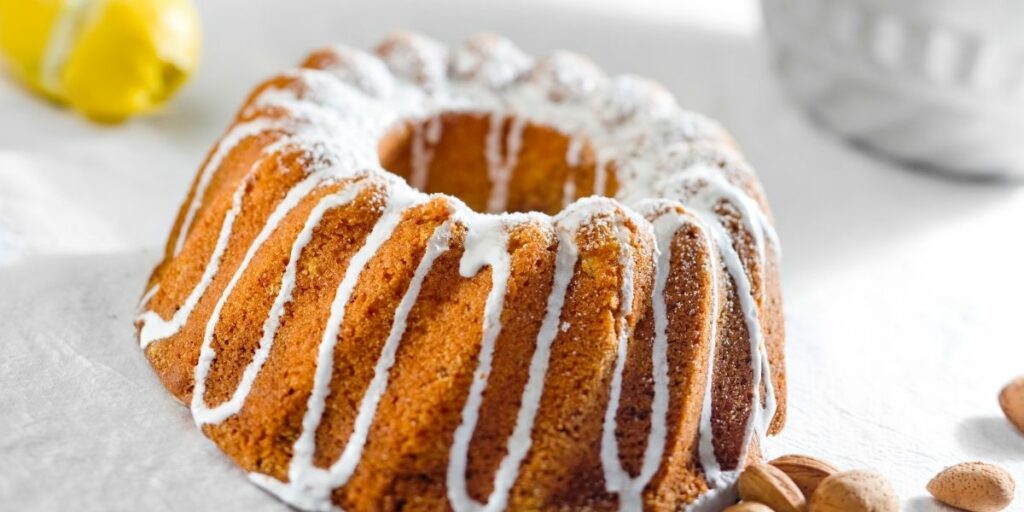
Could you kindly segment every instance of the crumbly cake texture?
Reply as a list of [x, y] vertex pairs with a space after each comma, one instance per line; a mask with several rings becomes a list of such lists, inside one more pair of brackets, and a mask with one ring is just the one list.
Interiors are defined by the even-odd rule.
[[562, 51], [536, 61], [499, 36], [480, 34], [454, 50], [419, 35], [403, 33], [388, 37], [373, 53], [339, 46], [313, 52], [301, 65], [258, 86], [201, 167], [171, 232], [164, 257], [151, 276], [136, 323], [142, 348], [167, 390], [190, 407], [197, 426], [260, 485], [292, 506], [310, 510], [665, 510], [722, 508], [743, 465], [760, 459], [765, 436], [779, 432], [786, 416], [778, 245], [760, 183], [729, 137], [715, 122], [681, 109], [661, 86], [634, 76], [607, 77], [585, 57]]

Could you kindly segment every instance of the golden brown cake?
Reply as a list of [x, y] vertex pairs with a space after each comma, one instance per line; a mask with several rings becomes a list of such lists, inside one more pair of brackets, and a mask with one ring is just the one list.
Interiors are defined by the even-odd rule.
[[503, 38], [481, 34], [453, 51], [418, 35], [400, 34], [386, 39], [373, 54], [341, 46], [313, 52], [299, 68], [270, 79], [251, 93], [230, 129], [208, 154], [174, 224], [163, 259], [148, 283], [137, 324], [141, 346], [165, 387], [190, 408], [197, 425], [258, 484], [291, 505], [307, 510], [666, 510], [722, 508], [743, 465], [759, 459], [765, 436], [780, 431], [786, 412], [778, 246], [760, 183], [717, 123], [679, 108], [672, 96], [657, 84], [632, 76], [607, 77], [586, 58], [563, 51], [535, 61]]

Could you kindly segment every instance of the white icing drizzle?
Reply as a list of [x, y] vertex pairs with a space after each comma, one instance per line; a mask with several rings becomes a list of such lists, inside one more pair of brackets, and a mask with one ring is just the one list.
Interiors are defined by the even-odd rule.
[[443, 127], [441, 116], [434, 116], [427, 122], [427, 128], [425, 135], [427, 142], [433, 145], [438, 143], [442, 135]]
[[575, 135], [570, 138], [566, 153], [566, 163], [569, 168], [563, 186], [563, 192], [562, 207], [564, 208], [570, 204], [576, 197], [576, 183], [582, 152], [585, 142], [585, 138], [580, 135]]
[[138, 303], [136, 310], [137, 315], [137, 319], [141, 319], [141, 315], [145, 312], [145, 309], [148, 305], [151, 299], [159, 292], [160, 288], [159, 283], [157, 283], [143, 294]]
[[[294, 447], [295, 453], [289, 465], [289, 482], [283, 483], [262, 475], [250, 474], [254, 482], [266, 488], [289, 503], [311, 510], [332, 510], [331, 492], [348, 481], [358, 463], [379, 402], [386, 390], [390, 367], [394, 362], [399, 343], [404, 335], [408, 315], [415, 304], [423, 282], [437, 257], [449, 250], [452, 222], [447, 220], [441, 227], [437, 228], [428, 241], [425, 253], [417, 267], [407, 290], [396, 309], [394, 322], [375, 366], [374, 375], [364, 394], [353, 427], [353, 432], [339, 458], [326, 470], [314, 466], [315, 435], [322, 417], [333, 366], [323, 355], [333, 359], [337, 328], [330, 339], [325, 332], [321, 347], [313, 393], [303, 423], [303, 430]], [[386, 217], [373, 230], [364, 245], [353, 258], [360, 257], [361, 264], [354, 273], [347, 270], [334, 305], [348, 299], [361, 271], [397, 225], [405, 209], [416, 203], [395, 202], [386, 207]], [[345, 307], [332, 308], [332, 320], [336, 310], [343, 319]], [[329, 325], [340, 325], [340, 320]], [[387, 224], [380, 230], [376, 230], [382, 224]]]
[[[215, 247], [196, 287], [192, 290], [181, 308], [176, 311], [169, 320], [165, 320], [154, 311], [146, 311], [138, 317], [141, 323], [140, 335], [140, 346], [144, 349], [153, 342], [173, 336], [182, 328], [218, 272], [221, 261], [227, 248], [235, 219], [241, 210], [242, 200], [248, 181], [252, 179], [252, 170], [237, 188], [233, 195], [232, 206], [225, 215]], [[240, 274], [246, 267], [254, 254], [284, 216], [314, 188], [325, 180], [323, 175], [314, 173], [292, 188], [267, 220], [264, 227], [248, 250], [245, 258], [215, 308], [215, 314], [218, 313], [222, 302], [226, 300], [229, 293]]]
[[410, 184], [413, 188], [422, 191], [426, 190], [430, 164], [433, 158], [433, 149], [426, 146], [435, 144], [440, 138], [440, 128], [433, 128], [440, 126], [439, 117], [434, 117], [424, 122], [414, 122], [411, 144], [410, 167], [411, 167]]
[[[655, 244], [654, 261], [655, 278], [652, 293], [652, 308], [654, 323], [654, 336], [652, 350], [652, 376], [654, 391], [651, 408], [651, 424], [639, 474], [632, 478], [621, 466], [615, 434], [628, 337], [625, 331], [625, 316], [631, 312], [627, 309], [624, 313], [620, 334], [610, 400], [606, 412], [602, 437], [602, 462], [608, 491], [619, 493], [621, 510], [643, 510], [642, 493], [659, 468], [667, 441], [667, 419], [669, 396], [668, 323], [665, 290], [670, 269], [672, 243], [679, 229], [686, 225], [695, 226], [703, 232], [701, 223], [688, 214], [679, 211], [680, 204], [664, 200], [647, 200], [637, 205], [637, 210], [645, 215], [652, 224]], [[624, 245], [622, 262], [626, 277], [632, 275], [632, 251], [629, 245]], [[625, 278], [622, 301], [631, 301], [632, 278]], [[712, 314], [710, 332], [712, 351], [716, 319]], [[712, 276], [712, 293], [717, 294], [717, 284]]]
[[[770, 372], [766, 363], [767, 353], [758, 317], [757, 305], [750, 281], [746, 274], [742, 262], [729, 237], [718, 230], [713, 230], [719, 249], [729, 273], [733, 279], [744, 316], [751, 343], [750, 349], [753, 381], [751, 406], [752, 414], [749, 418], [742, 451], [739, 460], [745, 460], [752, 435], [757, 435], [763, 445], [771, 420], [774, 415], [776, 404]], [[762, 408], [760, 393], [762, 380], [766, 389], [765, 406]]]
[[508, 252], [508, 226], [502, 217], [477, 216], [474, 222], [465, 223], [472, 228], [466, 235], [464, 254], [460, 264], [460, 274], [467, 278], [475, 276], [485, 264], [491, 267], [491, 287], [484, 306], [483, 331], [478, 365], [473, 377], [468, 397], [462, 411], [462, 420], [455, 432], [450, 452], [446, 480], [449, 499], [455, 511], [476, 510], [481, 508], [468, 494], [465, 476], [469, 455], [469, 446], [479, 418], [479, 409], [482, 403], [483, 392], [492, 369], [494, 346], [501, 329], [501, 315], [510, 272], [510, 256]]
[[213, 251], [196, 287], [190, 293], [180, 308], [175, 311], [169, 320], [165, 320], [159, 315], [152, 311], [147, 311], [138, 316], [142, 324], [139, 335], [141, 348], [145, 349], [153, 342], [176, 334], [184, 325], [218, 272], [221, 261], [226, 251], [235, 220], [240, 212], [245, 192], [251, 180], [251, 173], [242, 179], [232, 196], [232, 203], [222, 222], [219, 234]]
[[289, 483], [280, 485], [271, 485], [270, 490], [289, 503], [313, 510], [327, 510], [331, 508], [331, 491], [347, 482], [359, 461], [378, 403], [385, 390], [389, 371], [405, 328], [405, 318], [415, 301], [421, 284], [437, 255], [447, 250], [450, 233], [450, 222], [437, 230], [428, 243], [426, 252], [396, 312], [392, 328], [375, 367], [374, 376], [365, 392], [353, 426], [353, 431], [337, 461], [326, 471], [313, 465], [316, 432], [322, 419], [333, 373], [334, 352], [347, 306], [358, 280], [366, 266], [397, 227], [407, 210], [425, 201], [426, 196], [407, 189], [405, 193], [393, 186], [388, 188], [384, 211], [359, 250], [353, 255], [335, 295], [327, 325], [319, 346], [312, 390], [302, 422], [303, 430], [293, 446], [293, 456], [289, 465]]
[[528, 377], [512, 434], [507, 442], [507, 453], [500, 463], [494, 481], [494, 486], [485, 508], [488, 511], [504, 510], [511, 490], [517, 478], [520, 465], [527, 454], [532, 443], [531, 433], [539, 407], [550, 359], [551, 347], [560, 330], [562, 310], [578, 257], [578, 250], [575, 240], [576, 232], [586, 216], [577, 214], [584, 203], [580, 201], [572, 205], [556, 217], [555, 228], [558, 243], [552, 289], [548, 297], [545, 315], [537, 336], [536, 345], [529, 366]]
[[[771, 241], [773, 249], [777, 250], [778, 242], [767, 216], [753, 200], [740, 189], [726, 180], [722, 174], [709, 166], [698, 162], [669, 176], [661, 186], [662, 194], [681, 198], [697, 215], [708, 229], [727, 272], [734, 284], [750, 339], [752, 382], [751, 414], [744, 433], [743, 449], [738, 458], [741, 464], [747, 457], [747, 450], [753, 437], [758, 436], [762, 447], [777, 405], [768, 362], [768, 357], [758, 312], [758, 300], [754, 295], [750, 279], [730, 235], [716, 209], [725, 202], [737, 208], [745, 230], [753, 237], [763, 284], [766, 270], [765, 239]], [[707, 481], [712, 489], [724, 489], [732, 485], [741, 470], [723, 471], [715, 455], [711, 422], [713, 377], [709, 370], [701, 418], [699, 453]], [[766, 390], [765, 405], [761, 406], [760, 390], [763, 383]], [[709, 369], [713, 369], [715, 359], [710, 359]]]
[[[751, 343], [752, 387], [751, 412], [745, 429], [743, 447], [738, 459], [741, 466], [747, 455], [752, 437], [756, 435], [762, 447], [771, 421], [775, 414], [776, 402], [768, 363], [768, 357], [758, 317], [756, 300], [741, 260], [725, 230], [720, 225], [718, 220], [705, 217], [705, 221], [713, 225], [711, 231], [727, 272], [733, 280], [744, 316]], [[742, 467], [729, 471], [723, 471], [714, 452], [713, 435], [711, 426], [713, 378], [714, 358], [709, 362], [709, 371], [701, 417], [699, 454], [706, 478], [712, 490], [725, 490], [734, 483], [742, 471]], [[761, 406], [760, 388], [763, 382], [766, 389], [765, 406]]]
[[508, 199], [508, 188], [518, 157], [522, 144], [522, 137], [527, 121], [524, 117], [512, 117], [510, 127], [504, 145], [504, 155], [502, 151], [501, 137], [505, 119], [503, 115], [495, 113], [491, 115], [489, 128], [485, 141], [485, 156], [487, 163], [487, 170], [491, 185], [491, 189], [487, 202], [487, 211], [491, 213], [499, 213], [505, 210]]
[[[153, 342], [175, 335], [188, 320], [193, 310], [207, 290], [218, 270], [231, 235], [234, 221], [241, 209], [243, 196], [248, 183], [266, 156], [293, 146], [303, 147], [314, 161], [310, 172], [328, 174], [341, 171], [350, 174], [369, 158], [376, 158], [375, 154], [352, 145], [344, 157], [339, 157], [343, 165], [324, 165], [324, 152], [339, 153], [329, 142], [343, 139], [344, 127], [339, 118], [305, 100], [285, 91], [272, 89], [265, 92], [255, 101], [250, 110], [265, 106], [274, 106], [288, 109], [293, 114], [291, 119], [258, 119], [236, 125], [223, 137], [202, 169], [195, 191], [180, 229], [175, 254], [180, 250], [200, 205], [206, 188], [225, 157], [246, 138], [271, 131], [280, 131], [286, 135], [264, 147], [260, 158], [255, 161], [234, 191], [232, 203], [222, 222], [217, 242], [201, 277], [180, 308], [167, 321], [152, 310], [139, 314], [140, 328], [140, 347], [145, 348]], [[291, 209], [323, 176], [312, 178], [293, 188], [281, 204]], [[274, 225], [289, 211], [277, 208], [267, 221], [267, 225]], [[330, 123], [334, 130], [324, 129], [308, 120]], [[316, 81], [316, 72], [303, 77]], [[344, 88], [334, 92], [341, 94]]]
[[178, 233], [173, 252], [176, 256], [182, 249], [195, 217], [203, 200], [203, 198], [215, 171], [219, 169], [227, 155], [237, 147], [243, 140], [266, 132], [286, 127], [284, 121], [263, 118], [260, 118], [234, 126], [217, 144], [207, 162], [200, 171], [195, 190]]
[[[712, 396], [718, 327], [719, 287], [716, 264], [709, 264], [708, 269], [711, 297], [711, 308], [708, 327], [708, 348], [702, 407], [698, 428], [698, 455], [707, 480], [711, 485], [712, 493], [716, 487], [727, 488], [732, 484], [719, 481], [717, 475], [720, 470], [720, 466], [714, 453], [713, 442], [713, 432], [711, 428]], [[692, 216], [671, 212], [660, 217], [656, 222], [655, 226], [659, 236], [659, 247], [663, 247], [666, 254], [662, 254], [658, 262], [659, 273], [656, 282], [661, 291], [655, 295], [654, 305], [656, 332], [664, 336], [667, 329], [667, 321], [664, 289], [667, 271], [663, 271], [670, 263], [672, 242], [681, 226], [692, 226], [698, 229], [704, 242], [709, 261], [717, 261], [717, 254], [710, 242], [710, 238], [703, 224]], [[718, 510], [726, 505], [713, 507], [708, 510]], [[667, 223], [666, 229], [661, 229]]]
[[735, 504], [739, 499], [738, 492], [735, 485], [735, 477], [728, 484], [710, 489], [684, 508], [685, 512], [720, 512], [731, 505]]
[[[531, 432], [538, 412], [550, 359], [551, 346], [559, 332], [565, 332], [561, 319], [562, 309], [575, 268], [578, 254], [575, 238], [583, 223], [597, 215], [607, 215], [607, 208], [615, 204], [603, 198], [588, 198], [570, 206], [555, 219], [555, 228], [558, 244], [552, 288], [529, 368], [528, 378], [512, 434], [507, 442], [507, 451], [494, 477], [493, 488], [485, 504], [478, 503], [469, 496], [465, 484], [465, 473], [468, 462], [468, 448], [477, 420], [483, 392], [490, 369], [494, 338], [485, 333], [478, 373], [462, 416], [462, 422], [456, 432], [447, 475], [448, 497], [455, 511], [496, 511], [505, 509], [510, 491], [518, 476], [518, 470], [532, 443]], [[493, 255], [500, 266], [508, 264], [500, 259], [506, 256]], [[498, 244], [502, 252], [507, 252], [506, 241]], [[488, 300], [488, 306], [496, 293], [493, 288]], [[507, 281], [507, 270], [502, 269], [503, 279]], [[501, 314], [499, 309], [490, 314], [497, 316]], [[504, 295], [505, 284], [499, 290]]]
[[566, 162], [569, 167], [577, 167], [580, 165], [582, 152], [585, 142], [585, 138], [579, 135], [575, 135], [570, 138], [566, 154]]
[[[236, 389], [228, 400], [212, 409], [207, 406], [204, 399], [207, 377], [216, 354], [212, 347], [212, 336], [220, 317], [220, 311], [246, 266], [241, 266], [223, 294], [207, 324], [196, 370], [195, 388], [192, 401], [193, 418], [198, 425], [219, 423], [238, 412], [244, 403], [258, 374], [269, 355], [286, 306], [292, 299], [292, 293], [295, 286], [299, 258], [304, 248], [312, 239], [313, 233], [328, 210], [349, 204], [366, 188], [364, 180], [345, 187], [339, 192], [324, 197], [314, 207], [293, 244], [285, 271], [281, 279], [279, 290], [263, 325], [262, 335], [252, 360], [246, 367]], [[269, 233], [276, 229], [277, 223], [269, 223], [264, 231]], [[254, 249], [250, 254], [256, 254]]]
[[[745, 231], [752, 236], [764, 283], [767, 238], [777, 255], [778, 245], [770, 221], [755, 201], [716, 170], [697, 161], [669, 169], [656, 165], [673, 143], [686, 145], [696, 140], [725, 140], [714, 124], [680, 110], [669, 95], [647, 82], [630, 77], [609, 80], [586, 59], [562, 52], [535, 63], [504, 40], [480, 39], [474, 48], [458, 53], [449, 67], [446, 48], [419, 36], [398, 36], [381, 46], [381, 59], [354, 49], [337, 47], [339, 62], [327, 71], [302, 70], [287, 74], [300, 85], [266, 89], [249, 108], [281, 107], [290, 114], [286, 119], [258, 119], [237, 125], [223, 137], [202, 169], [173, 249], [175, 256], [185, 243], [210, 182], [226, 156], [245, 139], [272, 130], [283, 134], [263, 151], [268, 155], [292, 146], [306, 150], [320, 168], [291, 189], [269, 217], [219, 298], [205, 329], [191, 408], [197, 424], [219, 423], [239, 411], [268, 355], [295, 284], [298, 259], [326, 212], [349, 203], [372, 182], [381, 186], [384, 210], [364, 242], [350, 260], [332, 302], [329, 319], [319, 344], [313, 385], [285, 482], [254, 473], [252, 480], [294, 506], [312, 510], [331, 510], [331, 492], [349, 481], [359, 463], [413, 306], [436, 259], [448, 250], [455, 224], [466, 229], [460, 276], [470, 278], [489, 265], [492, 283], [484, 307], [478, 362], [450, 451], [446, 479], [449, 502], [456, 511], [504, 510], [530, 446], [555, 338], [572, 327], [560, 318], [579, 255], [576, 239], [580, 228], [599, 216], [616, 218], [623, 272], [615, 367], [601, 437], [601, 462], [608, 491], [618, 492], [621, 509], [640, 510], [643, 492], [660, 467], [666, 446], [669, 387], [666, 286], [671, 267], [671, 243], [680, 227], [691, 224], [703, 230], [714, 262], [720, 256], [737, 292], [750, 338], [754, 393], [744, 444], [766, 433], [777, 404], [751, 280], [717, 211], [725, 202], [734, 207]], [[484, 145], [491, 188], [487, 203], [489, 213], [504, 211], [526, 124], [547, 125], [571, 138], [565, 163], [578, 168], [584, 140], [596, 153], [595, 194], [607, 190], [607, 165], [615, 163], [618, 200], [646, 211], [655, 205], [662, 209], [647, 221], [616, 200], [597, 197], [575, 200], [575, 174], [562, 186], [566, 208], [554, 218], [541, 214], [478, 214], [450, 197], [451, 218], [434, 231], [400, 304], [341, 454], [326, 470], [313, 465], [316, 439], [333, 378], [333, 356], [349, 302], [362, 273], [400, 223], [407, 210], [430, 199], [379, 168], [375, 144], [397, 121], [422, 119], [414, 125], [411, 185], [422, 190], [427, 182], [432, 148], [441, 139], [441, 112], [482, 112], [491, 118]], [[552, 231], [557, 243], [553, 281], [514, 426], [485, 504], [471, 498], [465, 484], [469, 452], [492, 365], [510, 273], [509, 230], [525, 221]], [[318, 186], [345, 177], [362, 179], [319, 201], [297, 237], [255, 353], [230, 399], [212, 409], [204, 403], [206, 379], [215, 357], [211, 339], [222, 309], [253, 257], [289, 211]], [[639, 474], [634, 478], [621, 466], [615, 430], [630, 333], [628, 317], [633, 314], [634, 243], [622, 220], [623, 213], [654, 246], [652, 378], [654, 382], [650, 429]], [[238, 186], [203, 275], [181, 308], [167, 321], [150, 310], [142, 314], [141, 345], [178, 333], [218, 272], [250, 173]], [[715, 455], [711, 421], [718, 311], [711, 315], [707, 378], [699, 432], [698, 454], [711, 491], [690, 508], [712, 507], [730, 493], [736, 471], [723, 472]], [[719, 308], [717, 266], [712, 265], [712, 306]], [[512, 119], [505, 142], [501, 140], [505, 120]], [[156, 286], [143, 297], [143, 304], [160, 291]], [[763, 381], [766, 392], [763, 408], [759, 391]]]
[[[623, 269], [618, 326], [616, 357], [608, 403], [606, 407], [602, 431], [600, 456], [607, 491], [619, 493], [620, 510], [637, 511], [642, 510], [642, 492], [649, 479], [657, 469], [661, 454], [652, 452], [659, 447], [652, 439], [655, 431], [652, 414], [652, 429], [644, 454], [641, 475], [635, 479], [630, 476], [622, 466], [616, 437], [617, 417], [621, 397], [623, 378], [629, 340], [633, 333], [629, 325], [629, 318], [633, 313], [634, 289], [634, 260], [632, 244], [629, 231], [620, 221], [615, 223], [615, 229], [621, 249], [620, 254], [620, 263]], [[655, 361], [654, 366], [656, 375], [660, 362]], [[664, 443], [663, 437], [660, 441], [663, 449]], [[661, 419], [663, 431], [664, 416]]]
[[389, 369], [393, 365], [399, 344], [405, 332], [408, 315], [415, 304], [423, 282], [437, 257], [448, 250], [451, 236], [452, 222], [447, 222], [436, 230], [428, 242], [426, 252], [417, 268], [407, 291], [397, 309], [391, 331], [376, 365], [374, 376], [359, 407], [352, 436], [349, 440], [339, 460], [332, 465], [333, 487], [342, 485], [349, 479], [360, 459], [363, 448], [378, 405], [386, 389]]
[[[664, 290], [670, 258], [671, 244], [679, 229], [685, 226], [694, 227], [700, 231], [710, 261], [719, 261], [718, 255], [724, 242], [735, 258], [730, 266], [727, 261], [726, 269], [732, 277], [738, 272], [745, 280], [745, 273], [735, 267], [739, 262], [736, 254], [717, 219], [709, 223], [687, 213], [681, 213], [675, 210], [679, 204], [660, 200], [647, 200], [637, 206], [640, 211], [648, 212], [648, 218], [652, 218], [657, 238], [658, 247], [661, 251], [656, 262], [656, 275], [653, 308], [655, 324], [655, 370], [662, 362], [667, 364], [667, 355], [659, 345], [666, 343], [667, 317]], [[709, 270], [712, 313], [709, 317], [707, 367], [698, 434], [698, 455], [710, 490], [685, 508], [689, 512], [712, 511], [720, 510], [736, 501], [736, 494], [733, 486], [742, 469], [723, 471], [714, 451], [714, 440], [711, 419], [713, 407], [712, 397], [715, 377], [714, 368], [718, 330], [720, 291], [717, 271], [712, 264]], [[664, 413], [657, 404], [659, 393], [659, 376], [655, 373], [655, 402], [652, 406], [652, 434], [648, 441], [648, 451], [652, 441], [663, 437], [653, 435], [655, 430], [665, 432]], [[745, 290], [738, 290], [742, 301], [750, 305], [749, 280]], [[756, 320], [756, 310], [744, 309], [746, 321]], [[767, 353], [758, 347], [753, 357], [767, 359]], [[717, 233], [712, 237], [706, 225], [718, 226]], [[744, 445], [749, 445], [751, 431], [747, 431]], [[775, 414], [772, 408], [764, 417], [769, 420]], [[767, 428], [767, 424], [763, 424], [759, 432], [763, 435]], [[754, 403], [759, 402], [755, 391]], [[740, 460], [747, 456], [743, 453]], [[667, 379], [667, 372], [662, 378]]]

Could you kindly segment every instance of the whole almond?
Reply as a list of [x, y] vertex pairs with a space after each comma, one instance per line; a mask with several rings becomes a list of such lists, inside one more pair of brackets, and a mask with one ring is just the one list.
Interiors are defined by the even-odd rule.
[[826, 462], [809, 456], [801, 455], [784, 455], [773, 460], [768, 463], [783, 471], [797, 486], [808, 500], [821, 481], [831, 475], [840, 472], [837, 468]]
[[1024, 376], [1020, 376], [1012, 381], [1003, 388], [999, 396], [1000, 405], [1007, 419], [1022, 433], [1024, 433]]
[[818, 486], [809, 503], [809, 512], [898, 512], [900, 507], [899, 499], [888, 480], [876, 472], [867, 470], [854, 470], [837, 473], [824, 479]]
[[938, 500], [949, 505], [973, 512], [994, 512], [1005, 509], [1013, 499], [1015, 484], [1010, 474], [1001, 467], [981, 462], [967, 462], [948, 467], [935, 476], [927, 485], [927, 490]]
[[777, 512], [802, 512], [806, 504], [806, 500], [798, 487], [786, 474], [776, 467], [766, 463], [762, 463], [748, 466], [740, 476], [738, 482], [738, 489], [740, 497], [743, 501], [757, 502], [765, 505]]
[[749, 501], [745, 501], [726, 508], [723, 512], [774, 512], [772, 508], [761, 503]]

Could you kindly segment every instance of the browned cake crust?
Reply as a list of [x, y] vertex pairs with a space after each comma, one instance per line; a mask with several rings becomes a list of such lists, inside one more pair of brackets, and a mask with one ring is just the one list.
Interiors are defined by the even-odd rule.
[[[339, 461], [354, 460], [340, 485], [326, 485], [324, 499], [346, 510], [446, 510], [461, 506], [451, 485], [454, 447], [467, 417], [475, 379], [484, 379], [461, 475], [467, 499], [483, 504], [500, 494], [508, 510], [682, 509], [759, 456], [759, 436], [780, 431], [786, 418], [783, 325], [777, 247], [751, 228], [749, 207], [768, 210], [756, 179], [723, 133], [686, 140], [686, 158], [712, 170], [750, 202], [742, 205], [725, 193], [709, 203], [707, 216], [698, 216], [683, 198], [704, 182], [683, 185], [679, 199], [652, 201], [633, 209], [606, 198], [576, 201], [599, 191], [616, 198], [629, 182], [617, 161], [605, 162], [595, 140], [577, 141], [553, 126], [506, 117], [495, 122], [489, 112], [443, 111], [432, 117], [400, 119], [375, 143], [381, 167], [408, 181], [419, 180], [426, 197], [378, 170], [361, 168], [315, 176], [344, 159], [297, 139], [289, 108], [260, 101], [267, 92], [288, 91], [309, 108], [338, 108], [313, 98], [311, 81], [294, 72], [268, 80], [250, 96], [227, 136], [211, 151], [174, 224], [163, 259], [150, 277], [138, 326], [145, 353], [166, 388], [183, 403], [191, 404], [204, 433], [256, 480], [298, 508], [322, 507], [295, 487], [297, 450], [310, 449], [310, 466], [326, 473]], [[493, 225], [474, 216], [493, 201], [494, 154], [509, 161], [506, 212], [535, 212]], [[474, 240], [499, 230], [508, 273], [503, 282], [493, 261], [468, 275], [462, 267], [485, 245]], [[331, 71], [345, 80], [346, 54], [324, 49], [308, 57], [303, 67]], [[528, 447], [511, 473], [501, 473], [511, 458], [517, 429], [530, 402], [536, 410], [526, 431]], [[489, 301], [498, 282], [505, 286], [491, 352], [486, 347]], [[616, 464], [608, 458], [610, 445], [626, 478], [647, 480], [631, 495], [608, 480]], [[665, 364], [664, 416], [657, 416], [658, 387], [659, 360]], [[529, 390], [539, 352], [547, 354], [536, 395]], [[329, 341], [329, 372], [318, 380], [324, 341]], [[761, 375], [761, 355], [751, 324], [759, 328], [768, 367]], [[368, 396], [378, 396], [369, 423], [362, 419]], [[322, 413], [310, 413], [318, 387], [324, 391]], [[381, 359], [392, 350], [383, 388], [379, 386]], [[432, 131], [428, 162], [422, 165], [424, 133]], [[646, 470], [649, 446], [657, 440], [662, 448]], [[340, 306], [344, 312], [330, 340], [331, 319]], [[336, 303], [349, 278], [353, 280], [347, 302]], [[231, 413], [211, 419], [208, 411], [235, 407]], [[500, 489], [498, 474], [512, 475], [508, 489]], [[491, 353], [489, 373], [479, 370], [486, 353]], [[399, 210], [392, 207], [406, 197], [417, 199]], [[198, 374], [204, 395], [195, 398]], [[346, 454], [356, 442], [358, 458]], [[568, 278], [559, 296], [560, 274]]]

